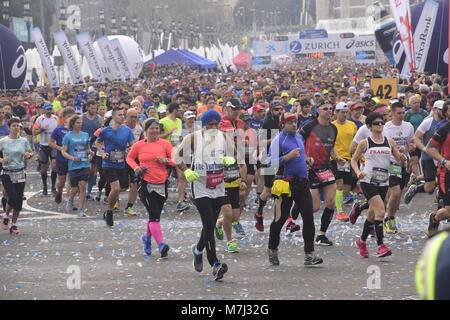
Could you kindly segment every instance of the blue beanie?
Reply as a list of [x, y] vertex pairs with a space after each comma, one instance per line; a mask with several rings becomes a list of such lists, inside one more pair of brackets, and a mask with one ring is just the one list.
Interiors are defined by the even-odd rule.
[[203, 113], [201, 119], [202, 123], [202, 127], [204, 127], [210, 122], [214, 120], [215, 120], [218, 122], [222, 121], [221, 120], [221, 117], [219, 113], [217, 111], [213, 110], [208, 110], [204, 112]]

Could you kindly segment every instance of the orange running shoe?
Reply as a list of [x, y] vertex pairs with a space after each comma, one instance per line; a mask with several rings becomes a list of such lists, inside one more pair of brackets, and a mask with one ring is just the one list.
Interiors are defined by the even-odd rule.
[[346, 216], [344, 212], [342, 212], [342, 211], [338, 213], [336, 217], [336, 219], [340, 221], [347, 222], [349, 221], [349, 217]]

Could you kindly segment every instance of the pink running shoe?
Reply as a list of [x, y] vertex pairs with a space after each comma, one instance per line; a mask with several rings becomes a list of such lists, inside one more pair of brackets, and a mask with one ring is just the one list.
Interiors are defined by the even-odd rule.
[[363, 258], [369, 258], [369, 253], [367, 249], [366, 243], [361, 241], [361, 240], [359, 237], [356, 241], [356, 245], [358, 246], [360, 254]]
[[392, 251], [384, 244], [383, 244], [379, 246], [377, 250], [377, 257], [386, 257], [392, 255]]
[[8, 230], [9, 228], [9, 218], [3, 218], [3, 220], [1, 226], [3, 230]]

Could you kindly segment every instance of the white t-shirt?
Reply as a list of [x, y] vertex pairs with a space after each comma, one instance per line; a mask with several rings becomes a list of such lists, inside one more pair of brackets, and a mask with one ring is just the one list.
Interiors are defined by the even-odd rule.
[[[392, 123], [390, 120], [385, 126], [383, 134], [387, 137], [395, 141], [398, 148], [404, 147], [403, 153], [407, 156], [409, 155], [409, 151], [408, 142], [414, 139], [414, 128], [412, 124], [408, 122], [402, 121], [402, 124], [397, 126]], [[392, 155], [390, 160], [394, 163], [397, 163]]]
[[55, 115], [51, 115], [51, 116], [52, 117], [48, 118], [44, 115], [42, 115], [36, 120], [35, 124], [40, 128], [42, 128], [46, 127], [48, 128], [44, 131], [40, 133], [40, 145], [44, 146], [48, 146], [49, 144], [49, 139], [54, 130], [58, 125], [58, 121], [56, 116]]
[[[360, 129], [358, 129], [357, 133], [354, 138], [353, 141], [354, 142], [358, 144], [359, 144], [359, 142], [371, 136], [371, 132], [368, 128], [367, 125], [363, 125]], [[384, 128], [383, 135], [383, 136], [387, 136], [385, 134], [385, 130]]]
[[430, 130], [431, 129], [431, 125], [433, 122], [434, 118], [432, 117], [428, 118], [426, 118], [419, 126], [417, 130], [424, 134]]

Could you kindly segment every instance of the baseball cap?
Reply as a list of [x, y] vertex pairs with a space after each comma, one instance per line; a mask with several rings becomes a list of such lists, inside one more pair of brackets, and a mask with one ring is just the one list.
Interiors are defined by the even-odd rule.
[[335, 110], [337, 111], [344, 110], [348, 110], [348, 108], [347, 104], [343, 102], [340, 102], [336, 105]]
[[251, 119], [251, 116], [246, 112], [245, 112], [240, 115], [240, 119], [244, 121], [247, 121]]
[[166, 113], [166, 108], [162, 106], [163, 107], [159, 107], [157, 110], [158, 113]]
[[53, 109], [53, 105], [51, 103], [47, 102], [45, 102], [43, 106], [44, 109], [47, 110], [51, 110]]
[[323, 95], [319, 92], [317, 92], [313, 95], [316, 96], [321, 96]]
[[107, 96], [105, 92], [101, 91], [99, 94], [99, 97], [102, 98], [106, 98]]
[[365, 83], [364, 84], [364, 88], [370, 88], [370, 84], [367, 82]]
[[437, 108], [438, 109], [443, 110], [445, 102], [446, 101], [440, 100], [439, 100], [435, 102], [433, 106], [433, 108]]
[[196, 117], [194, 113], [191, 111], [186, 111], [183, 115], [184, 118], [189, 119], [194, 118]]
[[363, 107], [360, 103], [356, 103], [352, 105], [350, 109], [353, 110], [360, 108], [364, 108]]
[[290, 97], [290, 96], [287, 92], [283, 92], [281, 95], [281, 97]]
[[253, 112], [258, 112], [266, 109], [264, 108], [260, 105], [254, 105], [253, 108]]
[[240, 101], [236, 99], [231, 99], [227, 102], [226, 106], [229, 107], [233, 108], [234, 109], [241, 109], [242, 107]]
[[226, 95], [233, 96], [233, 92], [231, 91], [227, 91], [223, 93], [224, 97]]

